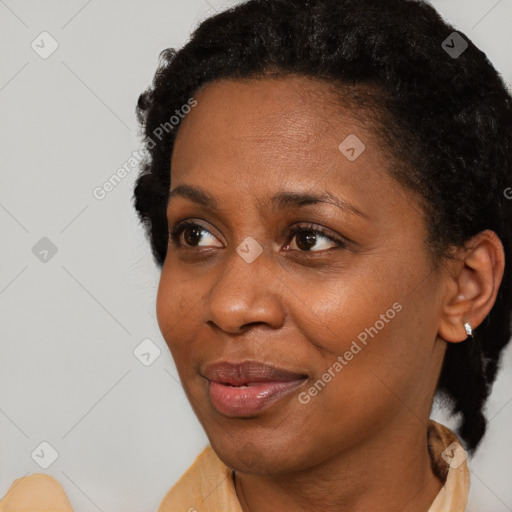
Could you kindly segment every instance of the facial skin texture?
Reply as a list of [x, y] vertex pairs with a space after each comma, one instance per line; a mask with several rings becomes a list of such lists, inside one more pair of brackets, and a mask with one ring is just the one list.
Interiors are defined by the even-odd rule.
[[[171, 191], [182, 184], [202, 188], [214, 197], [219, 206], [213, 210], [177, 195], [168, 203], [169, 230], [185, 219], [200, 224], [202, 237], [189, 247], [190, 229], [181, 234], [182, 249], [170, 243], [160, 282], [157, 301], [157, 320], [174, 358], [186, 394], [217, 455], [236, 472], [237, 488], [244, 510], [267, 511], [341, 510], [350, 511], [376, 510], [427, 511], [443, 484], [432, 474], [425, 432], [447, 342], [465, 341], [464, 321], [469, 320], [475, 329], [493, 305], [502, 272], [503, 257], [499, 240], [487, 233], [473, 242], [471, 268], [460, 258], [435, 270], [426, 245], [426, 225], [417, 198], [388, 175], [385, 151], [358, 114], [338, 105], [329, 84], [301, 77], [288, 78], [214, 82], [194, 95], [198, 103], [179, 128], [171, 164]], [[309, 375], [302, 387], [251, 418], [232, 418], [219, 413], [209, 402], [207, 380], [199, 374], [205, 364], [223, 360], [264, 362]], [[298, 400], [299, 393], [306, 391], [347, 351], [363, 330], [372, 326], [397, 302], [403, 308], [355, 355], [307, 405]], [[331, 193], [358, 209], [361, 215], [328, 203], [273, 209], [269, 198], [282, 191]], [[310, 251], [289, 229], [303, 223], [326, 229], [333, 241], [319, 233]], [[355, 134], [367, 148], [355, 161], [349, 161], [337, 147], [349, 134]], [[264, 250], [252, 263], [247, 263], [235, 250], [248, 235], [255, 239]], [[335, 238], [345, 240], [345, 248]]]

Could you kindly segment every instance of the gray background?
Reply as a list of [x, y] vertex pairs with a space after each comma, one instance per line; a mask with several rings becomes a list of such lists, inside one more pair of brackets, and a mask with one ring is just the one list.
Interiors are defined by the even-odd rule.
[[[0, 279], [0, 496], [4, 495], [15, 478], [38, 472], [51, 474], [62, 484], [76, 512], [95, 511], [155, 511], [169, 489], [208, 442], [182, 391], [172, 359], [155, 321], [155, 298], [159, 275], [130, 202], [137, 169], [127, 163], [139, 146], [134, 108], [139, 94], [151, 81], [161, 49], [181, 46], [199, 21], [233, 3], [213, 0], [38, 1], [0, 0], [0, 155], [1, 179], [0, 198], [1, 254]], [[488, 403], [489, 433], [476, 456], [470, 463], [472, 482], [469, 511], [503, 512], [512, 510], [512, 488], [510, 482], [512, 407], [511, 347], [505, 355], [505, 364]], [[512, 0], [449, 0], [432, 2], [441, 13], [483, 49], [507, 81], [512, 83]], [[126, 163], [132, 172], [100, 201], [92, 193]], [[51, 462], [52, 451], [41, 442], [48, 442], [59, 456], [46, 470], [39, 465]], [[453, 426], [437, 406], [433, 416]], [[133, 352], [146, 339], [141, 350], [146, 367]], [[59, 44], [55, 52], [47, 56], [53, 44]]]

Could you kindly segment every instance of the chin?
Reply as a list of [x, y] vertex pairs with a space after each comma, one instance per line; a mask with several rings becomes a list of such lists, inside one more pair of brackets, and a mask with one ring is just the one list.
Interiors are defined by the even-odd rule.
[[[267, 433], [264, 438], [249, 435], [246, 432], [231, 436], [226, 433], [221, 438], [208, 436], [213, 449], [225, 465], [238, 472], [259, 475], [268, 475], [292, 472], [306, 468], [311, 465], [312, 457], [307, 454], [298, 451], [297, 437], [288, 440], [276, 438], [275, 434], [270, 438], [271, 434]], [[304, 448], [303, 443], [300, 448]]]

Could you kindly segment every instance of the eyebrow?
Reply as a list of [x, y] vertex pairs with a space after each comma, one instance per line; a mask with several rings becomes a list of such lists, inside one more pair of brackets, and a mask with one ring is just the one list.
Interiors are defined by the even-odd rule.
[[[328, 192], [318, 193], [320, 194], [289, 191], [276, 193], [271, 199], [271, 203], [278, 209], [293, 208], [301, 207], [314, 204], [323, 203], [331, 204], [345, 211], [350, 212], [363, 218], [368, 219], [368, 217], [357, 208], [346, 201]], [[209, 193], [201, 188], [188, 185], [179, 185], [170, 191], [168, 205], [172, 198], [179, 196], [190, 200], [198, 204], [213, 210], [218, 208], [218, 201]]]

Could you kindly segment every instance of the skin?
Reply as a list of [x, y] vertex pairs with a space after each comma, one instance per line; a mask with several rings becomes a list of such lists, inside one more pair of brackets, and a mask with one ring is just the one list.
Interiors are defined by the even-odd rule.
[[[434, 267], [426, 243], [427, 230], [423, 212], [415, 195], [396, 182], [386, 171], [390, 163], [379, 140], [372, 133], [370, 119], [337, 104], [331, 85], [299, 76], [242, 81], [224, 80], [208, 84], [195, 95], [198, 104], [180, 125], [171, 161], [171, 191], [182, 184], [202, 188], [215, 198], [219, 206], [213, 210], [176, 194], [168, 204], [169, 229], [185, 219], [199, 223], [202, 236], [190, 244], [190, 228], [179, 235], [180, 246], [171, 243], [162, 271], [157, 300], [157, 320], [172, 354], [187, 396], [214, 449], [223, 462], [236, 471], [236, 489], [244, 511], [361, 511], [374, 510], [427, 511], [443, 484], [432, 473], [426, 440], [427, 424], [447, 342], [461, 342], [467, 337], [462, 323], [469, 320], [474, 329], [492, 308], [503, 272], [503, 248], [493, 232], [482, 232], [439, 268]], [[304, 384], [287, 397], [250, 418], [232, 418], [219, 413], [209, 402], [208, 383], [199, 373], [205, 363], [221, 360], [258, 360], [309, 375]], [[306, 405], [298, 400], [299, 393], [309, 389], [358, 338], [396, 303], [402, 308]], [[269, 198], [282, 191], [329, 192], [358, 209], [361, 215], [328, 203], [272, 209]], [[327, 237], [319, 232], [309, 251], [299, 235], [289, 236], [290, 228], [305, 223], [327, 229]], [[355, 134], [367, 146], [355, 161], [349, 161], [337, 147], [350, 134]], [[248, 235], [255, 239], [264, 251], [250, 264], [235, 251]]]

